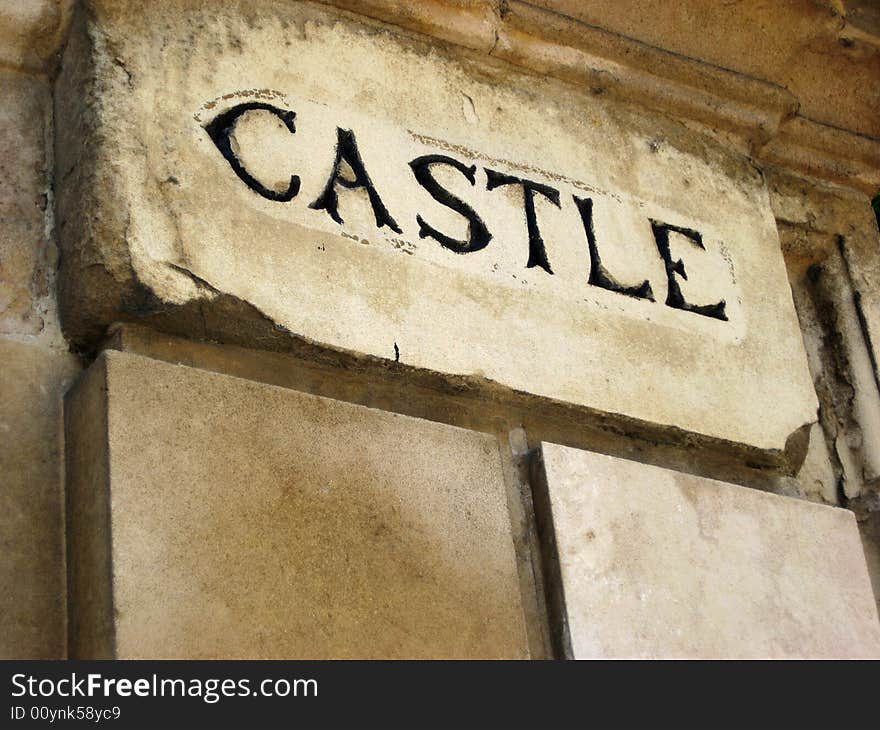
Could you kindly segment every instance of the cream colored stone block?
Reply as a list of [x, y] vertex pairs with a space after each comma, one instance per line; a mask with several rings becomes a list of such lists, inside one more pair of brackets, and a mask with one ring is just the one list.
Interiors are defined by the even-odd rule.
[[0, 359], [3, 363], [3, 373], [0, 379], [0, 659], [59, 659], [65, 656], [65, 619], [63, 538], [61, 397], [78, 369], [78, 362], [71, 355], [0, 338]]
[[569, 647], [574, 657], [880, 657], [880, 626], [854, 515], [848, 511], [758, 491], [617, 458], [545, 443], [541, 445], [542, 477], [546, 486], [557, 550], [564, 605], [561, 618], [567, 627]]
[[[499, 398], [517, 391], [631, 426], [636, 421], [779, 455], [794, 432], [815, 419], [816, 406], [774, 222], [761, 177], [749, 162], [679, 124], [486, 59], [458, 55], [413, 36], [358, 22], [327, 7], [268, 0], [223, 3], [180, 0], [161, 4], [89, 1], [90, 16], [75, 23], [56, 90], [57, 137], [59, 230], [65, 257], [61, 290], [65, 331], [78, 342], [97, 342], [111, 321], [141, 319], [172, 333], [273, 349], [324, 348], [440, 373], [453, 384], [463, 375], [500, 385]], [[530, 234], [525, 193], [509, 176], [535, 182], [533, 227]], [[375, 191], [371, 200], [351, 166], [355, 146]]]
[[50, 107], [50, 88], [45, 80], [7, 71], [0, 71], [0, 97], [3, 101], [0, 111], [0, 334], [37, 334], [43, 329], [43, 321], [40, 311], [40, 299], [47, 295], [47, 245], [45, 233], [45, 210], [48, 203], [46, 171], [46, 122]]
[[528, 651], [501, 461], [495, 437], [128, 354], [110, 352], [101, 356], [67, 400], [71, 656], [276, 658], [527, 657]]

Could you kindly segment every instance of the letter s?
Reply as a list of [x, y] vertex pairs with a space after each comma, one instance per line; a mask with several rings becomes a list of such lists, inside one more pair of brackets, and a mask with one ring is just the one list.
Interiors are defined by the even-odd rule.
[[458, 240], [440, 232], [425, 222], [421, 216], [417, 214], [417, 221], [420, 227], [419, 234], [420, 238], [431, 237], [438, 241], [441, 245], [459, 254], [474, 252], [485, 248], [493, 237], [478, 214], [469, 206], [440, 185], [431, 173], [431, 165], [442, 164], [451, 166], [463, 174], [473, 187], [475, 183], [476, 166], [468, 167], [453, 158], [442, 155], [427, 155], [414, 159], [409, 163], [417, 180], [432, 196], [438, 202], [467, 218], [469, 223], [468, 240]]

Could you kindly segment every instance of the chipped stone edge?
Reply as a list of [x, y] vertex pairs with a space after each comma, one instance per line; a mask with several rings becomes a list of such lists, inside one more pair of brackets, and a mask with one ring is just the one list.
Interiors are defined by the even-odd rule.
[[171, 335], [290, 354], [333, 369], [358, 372], [381, 380], [404, 370], [418, 386], [439, 394], [468, 392], [515, 409], [552, 411], [554, 420], [568, 419], [607, 435], [635, 437], [651, 446], [685, 450], [699, 446], [710, 451], [738, 455], [751, 469], [794, 475], [805, 457], [810, 422], [793, 425], [792, 431], [773, 443], [746, 444], [717, 435], [686, 431], [672, 423], [653, 424], [621, 413], [606, 413], [586, 406], [535, 396], [486, 378], [419, 369], [312, 341], [280, 325], [251, 303], [214, 287], [182, 266], [174, 267], [174, 275], [191, 283], [194, 296], [174, 301], [164, 298], [141, 276], [130, 246], [117, 244], [131, 235], [131, 223], [125, 210], [97, 205], [98, 178], [104, 187], [113, 183], [114, 147], [104, 141], [102, 118], [113, 111], [103, 108], [102, 95], [94, 90], [101, 77], [110, 77], [110, 83], [126, 84], [126, 71], [115, 63], [113, 52], [85, 6], [74, 18], [66, 55], [73, 61], [64, 65], [55, 85], [55, 117], [66, 121], [55, 126], [56, 214], [62, 257], [57, 285], [62, 328], [69, 341], [85, 356], [92, 357], [114, 322], [139, 322]]

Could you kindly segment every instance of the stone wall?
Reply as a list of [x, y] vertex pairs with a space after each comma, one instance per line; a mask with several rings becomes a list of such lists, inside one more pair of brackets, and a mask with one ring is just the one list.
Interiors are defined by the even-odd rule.
[[54, 229], [52, 140], [53, 132], [51, 65], [57, 63], [67, 6], [48, 1], [29, 3], [5, 2], [0, 5], [0, 85], [3, 97], [0, 155], [0, 348], [5, 366], [0, 388], [0, 473], [2, 477], [0, 530], [3, 558], [0, 562], [0, 656], [7, 658], [54, 658], [66, 654], [66, 620], [63, 535], [61, 398], [81, 367], [60, 330], [55, 294], [58, 254]]
[[330, 657], [879, 656], [880, 628], [870, 582], [878, 583], [880, 237], [869, 199], [880, 187], [875, 78], [880, 64], [880, 35], [869, 5], [859, 2], [737, 3], [593, 3], [424, 0], [69, 2], [0, 3], [4, 151], [0, 157], [0, 344], [10, 365], [2, 385], [2, 657]]

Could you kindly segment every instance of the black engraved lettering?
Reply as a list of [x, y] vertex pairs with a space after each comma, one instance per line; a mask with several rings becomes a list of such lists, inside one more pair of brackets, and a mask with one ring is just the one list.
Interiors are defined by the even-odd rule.
[[[344, 223], [338, 212], [338, 203], [337, 184], [351, 190], [361, 188], [366, 189], [373, 211], [377, 228], [387, 226], [400, 235], [401, 230], [385, 206], [374, 186], [367, 172], [359, 152], [354, 132], [337, 127], [337, 139], [336, 154], [333, 169], [322, 193], [309, 207], [318, 210], [326, 210], [333, 220], [340, 224]], [[342, 162], [347, 163], [354, 175], [353, 181], [342, 176]]]
[[238, 177], [252, 190], [263, 197], [278, 202], [288, 202], [296, 196], [300, 188], [300, 178], [295, 175], [291, 176], [289, 185], [286, 190], [280, 192], [267, 188], [247, 171], [232, 149], [231, 137], [240, 118], [249, 111], [258, 110], [268, 111], [280, 119], [291, 134], [295, 133], [295, 112], [278, 108], [264, 102], [246, 102], [221, 113], [205, 126], [205, 130]]
[[473, 252], [486, 248], [492, 237], [483, 221], [473, 209], [438, 183], [431, 171], [431, 166], [438, 164], [449, 165], [462, 173], [472, 186], [475, 185], [475, 177], [476, 169], [473, 165], [469, 167], [450, 157], [443, 155], [427, 155], [414, 159], [409, 163], [417, 180], [431, 195], [436, 201], [458, 213], [469, 221], [468, 240], [459, 240], [446, 235], [431, 226], [418, 214], [419, 238], [432, 237], [447, 249], [460, 254]]
[[696, 305], [686, 302], [676, 278], [678, 274], [687, 281], [687, 274], [682, 260], [673, 261], [669, 243], [669, 235], [670, 231], [678, 233], [689, 239], [694, 245], [705, 250], [701, 234], [694, 230], [651, 220], [652, 231], [659, 251], [665, 265], [668, 283], [667, 306], [678, 309], [725, 321], [729, 320], [725, 312], [726, 302], [722, 300], [715, 304], [703, 305]]
[[606, 269], [601, 260], [597, 245], [593, 222], [592, 207], [592, 199], [588, 198], [583, 199], [573, 194], [574, 201], [579, 212], [587, 238], [591, 265], [588, 284], [631, 297], [655, 301], [650, 281], [646, 280], [636, 286], [624, 286]]
[[522, 186], [524, 198], [524, 205], [529, 241], [529, 254], [526, 268], [532, 268], [538, 266], [545, 270], [548, 274], [553, 274], [546, 252], [545, 245], [537, 222], [535, 206], [535, 194], [539, 193], [560, 208], [560, 196], [559, 191], [551, 187], [528, 180], [498, 172], [487, 168], [487, 190], [492, 190], [499, 186], [517, 184]]

